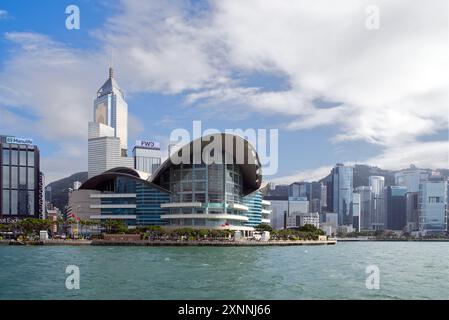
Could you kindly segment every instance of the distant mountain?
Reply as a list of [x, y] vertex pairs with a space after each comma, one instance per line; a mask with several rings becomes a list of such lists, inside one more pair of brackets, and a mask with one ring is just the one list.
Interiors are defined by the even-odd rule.
[[59, 208], [62, 211], [68, 202], [68, 194], [69, 188], [73, 188], [74, 181], [79, 181], [83, 184], [88, 178], [88, 172], [79, 172], [70, 176], [53, 182], [47, 185], [46, 188], [51, 187], [51, 193], [46, 191], [46, 201], [51, 201], [55, 207]]

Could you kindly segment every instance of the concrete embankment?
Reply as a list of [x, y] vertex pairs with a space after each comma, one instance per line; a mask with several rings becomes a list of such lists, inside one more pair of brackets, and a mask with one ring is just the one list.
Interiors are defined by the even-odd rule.
[[54, 246], [84, 246], [88, 245], [99, 246], [299, 246], [322, 245], [334, 245], [338, 242], [334, 240], [319, 241], [307, 240], [276, 241], [274, 240], [265, 242], [261, 241], [210, 241], [204, 240], [200, 241], [190, 240], [178, 241], [160, 240], [150, 241], [146, 240], [130, 241], [106, 240], [56, 240], [36, 241], [20, 242], [5, 240], [0, 241], [0, 245], [32, 245], [39, 246], [37, 245]]
[[299, 240], [295, 241], [269, 241], [265, 242], [259, 241], [144, 241], [146, 240], [138, 241], [113, 241], [97, 240], [93, 240], [91, 245], [96, 246], [287, 246], [310, 245], [336, 245], [336, 240], [320, 241], [312, 241], [314, 240], [303, 241]]

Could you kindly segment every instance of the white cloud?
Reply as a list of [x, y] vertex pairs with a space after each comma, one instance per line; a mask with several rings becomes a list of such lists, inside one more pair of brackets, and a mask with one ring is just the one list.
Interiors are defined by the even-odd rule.
[[[424, 168], [445, 169], [449, 168], [449, 141], [435, 141], [433, 142], [419, 142], [406, 145], [390, 147], [385, 149], [378, 156], [357, 162], [357, 164], [362, 164], [379, 167], [388, 170], [398, 170], [407, 168], [412, 164], [420, 168]], [[288, 184], [301, 181], [316, 181], [321, 179], [328, 175], [334, 164], [328, 166], [323, 166], [313, 169], [301, 170], [293, 174], [280, 177], [272, 180], [275, 184]], [[354, 165], [355, 163], [351, 161], [347, 161], [344, 165]]]
[[8, 12], [8, 11], [0, 9], [0, 20], [4, 19], [8, 19], [10, 16]]
[[328, 175], [332, 168], [332, 166], [323, 166], [318, 168], [302, 170], [297, 172], [293, 174], [280, 177], [270, 180], [276, 184], [290, 184], [294, 182], [309, 181], [316, 181], [321, 179]]
[[[285, 74], [291, 86], [290, 96], [300, 95], [310, 100], [319, 97], [342, 103], [345, 107], [341, 110], [335, 108], [304, 110], [305, 101], [296, 98], [297, 103], [285, 105], [283, 98], [286, 92], [260, 93], [258, 101], [250, 95], [256, 109], [264, 111], [269, 107], [272, 111], [287, 114], [299, 114], [299, 118], [288, 126], [292, 129], [310, 128], [320, 125], [339, 124], [343, 130], [336, 140], [364, 140], [386, 146], [413, 141], [420, 136], [430, 134], [448, 127], [447, 106], [449, 101], [447, 91], [448, 78], [449, 46], [447, 34], [448, 1], [436, 1], [430, 5], [419, 2], [395, 3], [388, 1], [348, 1], [344, 3], [325, 1], [287, 1], [272, 3], [254, 0], [242, 2], [230, 0], [215, 3], [215, 26], [224, 37], [229, 51], [229, 59], [233, 65], [249, 72], [266, 70]], [[368, 31], [365, 27], [365, 9], [368, 4], [377, 4], [381, 10], [380, 30]]]
[[[114, 56], [114, 65], [120, 76], [120, 83], [128, 94], [140, 92], [187, 93], [186, 102], [193, 105], [223, 106], [234, 105], [244, 111], [251, 110], [271, 115], [284, 115], [290, 119], [285, 129], [294, 130], [310, 129], [319, 126], [338, 126], [340, 133], [331, 140], [335, 143], [351, 140], [362, 140], [383, 146], [383, 153], [374, 160], [389, 166], [388, 154], [394, 158], [403, 152], [405, 162], [424, 161], [423, 155], [407, 147], [413, 146], [440, 155], [427, 160], [429, 166], [440, 165], [444, 159], [438, 143], [418, 142], [422, 136], [430, 136], [448, 127], [448, 74], [449, 46], [447, 34], [448, 4], [445, 0], [433, 1], [431, 5], [417, 0], [405, 2], [347, 0], [344, 4], [330, 1], [316, 0], [270, 2], [254, 0], [210, 1], [208, 10], [191, 3], [134, 0], [121, 2], [118, 13], [108, 19], [101, 30], [91, 32], [98, 41], [98, 50], [94, 52], [70, 48], [43, 35], [17, 32], [7, 33], [5, 38], [17, 46], [5, 62], [0, 73], [0, 111], [4, 117], [0, 118], [0, 129], [17, 128], [25, 118], [27, 130], [36, 132], [44, 139], [76, 144], [86, 141], [87, 122], [91, 115], [92, 100], [96, 90], [104, 79], [110, 53]], [[282, 77], [287, 85], [285, 89], [268, 91], [261, 88], [246, 86], [239, 75], [271, 73]], [[366, 6], [373, 4], [380, 7], [380, 30], [370, 31], [365, 28]], [[336, 107], [318, 108], [312, 103], [316, 98], [339, 103]], [[21, 116], [24, 112], [32, 115], [32, 119]], [[143, 128], [135, 120], [137, 132]]]
[[364, 162], [365, 163], [378, 166], [385, 169], [394, 170], [402, 169], [408, 167], [411, 163], [421, 168], [449, 168], [449, 141], [418, 142], [397, 147], [390, 147], [386, 149], [379, 155]]

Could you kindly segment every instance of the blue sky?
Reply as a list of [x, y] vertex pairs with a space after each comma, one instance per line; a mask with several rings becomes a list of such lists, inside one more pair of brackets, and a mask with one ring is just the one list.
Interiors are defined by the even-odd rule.
[[[447, 70], [448, 55], [436, 54], [447, 49], [447, 2], [437, 1], [430, 7], [392, 5], [385, 1], [373, 1], [380, 9], [380, 30], [368, 31], [365, 26], [367, 1], [348, 1], [342, 8], [325, 1], [311, 2], [307, 1], [263, 4], [256, 0], [243, 3], [235, 1], [218, 2], [138, 1], [117, 2], [112, 6], [106, 1], [50, 1], [2, 0], [0, 4], [0, 133], [34, 138], [42, 152], [42, 167], [49, 181], [86, 169], [87, 125], [92, 113], [92, 104], [96, 91], [106, 79], [111, 55], [118, 82], [125, 93], [130, 115], [130, 143], [137, 139], [159, 140], [165, 146], [171, 131], [176, 128], [191, 129], [193, 120], [202, 120], [202, 128], [231, 129], [279, 129], [279, 170], [267, 179], [279, 182], [321, 178], [336, 163], [365, 163], [389, 169], [400, 169], [412, 163], [425, 167], [448, 167], [448, 141], [447, 76], [440, 70]], [[67, 30], [65, 9], [70, 3], [80, 7], [81, 30]], [[429, 16], [434, 23], [428, 26]]]

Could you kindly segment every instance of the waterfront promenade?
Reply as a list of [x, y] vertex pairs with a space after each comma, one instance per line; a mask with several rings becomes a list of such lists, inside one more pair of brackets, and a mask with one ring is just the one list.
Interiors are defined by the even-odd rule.
[[[282, 240], [260, 241], [245, 240], [239, 241], [204, 240], [181, 240], [177, 241], [165, 240], [140, 240], [128, 241], [106, 240], [78, 240], [57, 240], [35, 241], [30, 241], [22, 245], [34, 245], [57, 246], [81, 246], [85, 245], [98, 246], [174, 246], [201, 246], [224, 247], [230, 247], [253, 246], [257, 247], [264, 246], [305, 246], [328, 245], [334, 245], [338, 242], [335, 240]], [[21, 245], [19, 243], [11, 242], [8, 240], [2, 240], [0, 244], [7, 245], [14, 244]]]

